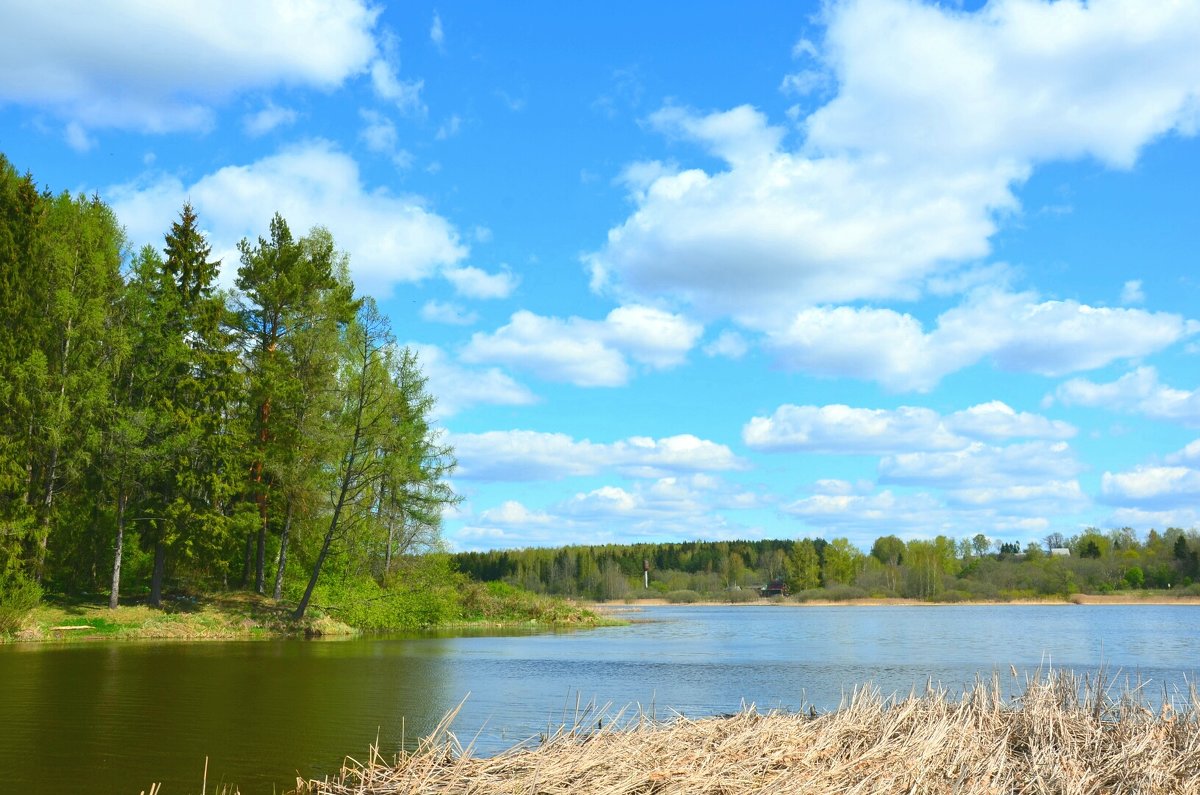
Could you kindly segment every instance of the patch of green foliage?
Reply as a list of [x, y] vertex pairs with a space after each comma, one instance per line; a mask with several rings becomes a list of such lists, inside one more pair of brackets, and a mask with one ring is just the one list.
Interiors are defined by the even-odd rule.
[[0, 576], [0, 634], [11, 634], [19, 631], [29, 615], [40, 603], [42, 596], [42, 589], [36, 581], [20, 573], [14, 572]]
[[722, 594], [724, 601], [731, 603], [750, 603], [757, 602], [761, 598], [757, 590], [753, 589], [743, 589], [739, 590], [726, 591]]
[[669, 603], [676, 604], [689, 604], [701, 601], [701, 595], [696, 591], [687, 589], [677, 590], [666, 593], [664, 597]]
[[814, 600], [844, 601], [867, 598], [869, 594], [863, 589], [855, 586], [841, 585], [837, 585], [826, 588], [807, 589], [794, 595], [795, 600], [802, 602]]
[[596, 623], [597, 616], [590, 611], [582, 609], [559, 598], [530, 593], [503, 582], [496, 581], [487, 583], [465, 582], [461, 592], [461, 619], [470, 622], [507, 623], [512, 622], [554, 624]]

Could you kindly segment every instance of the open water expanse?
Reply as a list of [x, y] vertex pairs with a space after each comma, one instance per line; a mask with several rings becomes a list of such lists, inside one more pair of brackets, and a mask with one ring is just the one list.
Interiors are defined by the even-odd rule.
[[1023, 673], [1049, 666], [1141, 678], [1154, 699], [1186, 688], [1200, 669], [1200, 606], [1057, 606], [651, 607], [627, 616], [648, 621], [629, 626], [568, 633], [363, 638], [339, 641], [23, 644], [0, 646], [0, 790], [27, 793], [138, 793], [161, 781], [163, 795], [199, 794], [208, 757], [208, 793], [233, 782], [247, 795], [291, 789], [298, 773], [306, 777], [334, 772], [346, 754], [363, 760], [377, 736], [385, 756], [432, 730], [445, 713], [466, 699], [455, 726], [459, 738], [490, 754], [573, 718], [577, 701], [641, 706], [665, 718], [675, 711], [691, 716], [731, 712], [752, 701], [761, 708], [835, 708], [845, 692], [869, 682], [887, 693], [923, 689], [928, 679], [956, 691], [997, 670], [1011, 683], [1010, 664]]

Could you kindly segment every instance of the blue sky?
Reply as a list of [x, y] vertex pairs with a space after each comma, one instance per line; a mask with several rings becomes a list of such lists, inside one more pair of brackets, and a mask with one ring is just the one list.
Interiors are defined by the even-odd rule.
[[681, 539], [847, 537], [865, 549], [878, 536], [974, 535], [1023, 542], [1089, 527], [1188, 528], [1200, 525], [1200, 269], [1200, 3], [1121, 0], [925, 4], [906, 0], [714, 3], [376, 3], [339, 0], [7, 4], [0, 11], [0, 151], [50, 189], [96, 192], [114, 206], [133, 244], [158, 243], [185, 200], [191, 200], [231, 282], [239, 238], [263, 234], [276, 210], [299, 232], [323, 224], [348, 254], [357, 286], [379, 298], [400, 340], [417, 347], [460, 467], [453, 484], [466, 499], [445, 525], [453, 549]]

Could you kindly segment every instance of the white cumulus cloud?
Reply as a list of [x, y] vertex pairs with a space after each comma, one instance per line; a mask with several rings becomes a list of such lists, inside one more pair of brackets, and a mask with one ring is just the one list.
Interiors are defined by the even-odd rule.
[[117, 0], [100, 4], [88, 2], [16, 3], [4, 11], [5, 46], [0, 49], [0, 100], [46, 108], [87, 128], [115, 127], [150, 132], [203, 129], [213, 124], [215, 106], [237, 92], [286, 85], [330, 89], [364, 70], [377, 51], [373, 31], [378, 11], [360, 0], [313, 0], [301, 4], [285, 0], [184, 0], [162, 3]]
[[880, 483], [911, 486], [928, 486], [951, 489], [992, 489], [1004, 486], [1044, 484], [1049, 481], [1069, 480], [1084, 470], [1067, 443], [1038, 440], [1003, 446], [994, 446], [975, 441], [965, 448], [949, 451], [900, 453], [884, 456], [879, 463]]
[[350, 253], [351, 274], [361, 291], [377, 295], [389, 293], [394, 284], [420, 281], [462, 260], [468, 253], [452, 223], [429, 209], [420, 197], [393, 194], [384, 189], [365, 186], [357, 162], [329, 142], [313, 141], [285, 148], [278, 153], [246, 165], [228, 165], [189, 184], [171, 175], [158, 175], [108, 188], [104, 193], [127, 228], [133, 244], [159, 244], [186, 200], [192, 203], [216, 253], [223, 256], [224, 276], [228, 281], [237, 267], [236, 243], [244, 237], [253, 240], [264, 234], [272, 215], [278, 210], [298, 236], [316, 224], [329, 228], [339, 248]]
[[243, 125], [248, 135], [255, 137], [264, 135], [276, 129], [293, 124], [298, 118], [297, 112], [293, 109], [277, 106], [268, 101], [264, 107], [258, 111], [248, 115], [244, 118]]
[[607, 444], [575, 439], [566, 434], [518, 430], [455, 434], [452, 439], [459, 462], [459, 477], [493, 481], [555, 480], [570, 477], [595, 475], [612, 468], [630, 477], [655, 478], [671, 473], [721, 472], [745, 468], [745, 463], [726, 446], [686, 434], [658, 439], [637, 436]]
[[409, 342], [409, 347], [416, 351], [422, 372], [428, 379], [428, 391], [437, 398], [435, 413], [441, 417], [452, 415], [476, 405], [494, 405], [523, 406], [538, 403], [538, 398], [526, 387], [496, 368], [476, 369], [463, 367], [457, 364], [438, 346]]
[[458, 294], [468, 298], [483, 299], [501, 299], [510, 296], [519, 282], [518, 277], [506, 269], [497, 273], [489, 273], [477, 267], [470, 266], [446, 270], [443, 275], [454, 287]]
[[474, 334], [463, 353], [464, 361], [498, 363], [529, 371], [541, 378], [590, 387], [625, 385], [633, 375], [630, 360], [657, 369], [679, 365], [700, 337], [703, 328], [682, 316], [645, 306], [622, 306], [611, 311], [602, 322], [572, 316], [567, 318], [546, 317], [524, 310], [513, 313], [509, 323], [494, 332]]
[[971, 446], [973, 440], [998, 440], [1014, 438], [1063, 439], [1072, 437], [1076, 431], [1070, 424], [1026, 412], [1017, 412], [1002, 401], [992, 401], [944, 416], [928, 408], [904, 406], [893, 409], [855, 408], [839, 404], [816, 406], [782, 405], [770, 417], [753, 417], [743, 429], [743, 440], [751, 448], [770, 451], [798, 451], [847, 454], [883, 454], [918, 451], [963, 450]]
[[888, 309], [843, 306], [809, 308], [798, 312], [783, 326], [767, 330], [766, 342], [785, 367], [819, 375], [874, 380], [895, 391], [929, 391], [943, 376], [987, 359], [1004, 370], [1054, 376], [1101, 367], [1111, 362], [1148, 355], [1197, 332], [1200, 325], [1176, 315], [1130, 308], [1094, 307], [1074, 301], [1039, 300], [1031, 293], [1014, 293], [983, 288], [972, 293], [964, 303], [941, 314], [930, 331], [911, 315]]
[[[596, 289], [612, 289], [627, 297], [669, 295], [707, 312], [751, 317], [837, 302], [915, 298], [931, 278], [987, 255], [1001, 217], [1020, 208], [1013, 192], [1040, 163], [1091, 157], [1116, 168], [1130, 167], [1145, 144], [1167, 133], [1194, 135], [1200, 118], [1200, 7], [1192, 3], [1145, 3], [1138, 0], [1110, 0], [1087, 3], [1002, 0], [972, 13], [912, 0], [854, 0], [829, 6], [825, 40], [798, 53], [816, 62], [837, 88], [831, 99], [801, 122], [804, 140], [796, 146], [758, 110], [745, 106], [703, 114], [670, 106], [649, 118], [659, 131], [694, 143], [723, 163], [718, 169], [641, 165], [642, 179], [630, 181], [634, 211], [608, 233], [606, 243], [587, 257]], [[784, 80], [786, 89], [811, 90], [822, 75], [810, 70]]]
[[1200, 495], [1200, 471], [1187, 466], [1140, 466], [1132, 470], [1116, 473], [1104, 472], [1101, 483], [1102, 496], [1106, 501], [1114, 504], [1145, 509], [1171, 509], [1194, 506]]
[[1154, 419], [1176, 422], [1193, 427], [1200, 426], [1200, 390], [1182, 390], [1162, 384], [1154, 367], [1142, 366], [1111, 382], [1099, 383], [1083, 379], [1073, 379], [1062, 384], [1055, 390], [1054, 397], [1066, 406], [1098, 407], [1138, 414]]

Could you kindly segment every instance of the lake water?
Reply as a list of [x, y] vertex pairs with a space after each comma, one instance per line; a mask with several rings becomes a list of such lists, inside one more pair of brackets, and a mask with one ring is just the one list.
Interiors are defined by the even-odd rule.
[[578, 701], [640, 706], [665, 718], [675, 711], [692, 716], [733, 712], [750, 701], [762, 708], [835, 708], [845, 692], [869, 682], [887, 693], [923, 689], [928, 679], [958, 691], [981, 675], [1050, 666], [1141, 677], [1155, 694], [1186, 688], [1200, 668], [1200, 606], [1057, 606], [653, 607], [627, 616], [650, 621], [629, 626], [568, 633], [363, 638], [343, 641], [289, 641], [37, 644], [0, 646], [0, 789], [25, 793], [138, 793], [161, 781], [163, 795], [199, 794], [208, 758], [208, 791], [233, 782], [247, 795], [290, 789], [297, 774], [309, 777], [335, 772], [345, 754], [364, 760], [376, 737], [385, 756], [429, 733], [445, 713], [466, 699], [454, 729], [464, 744], [473, 739], [481, 753], [495, 752], [572, 719]]

